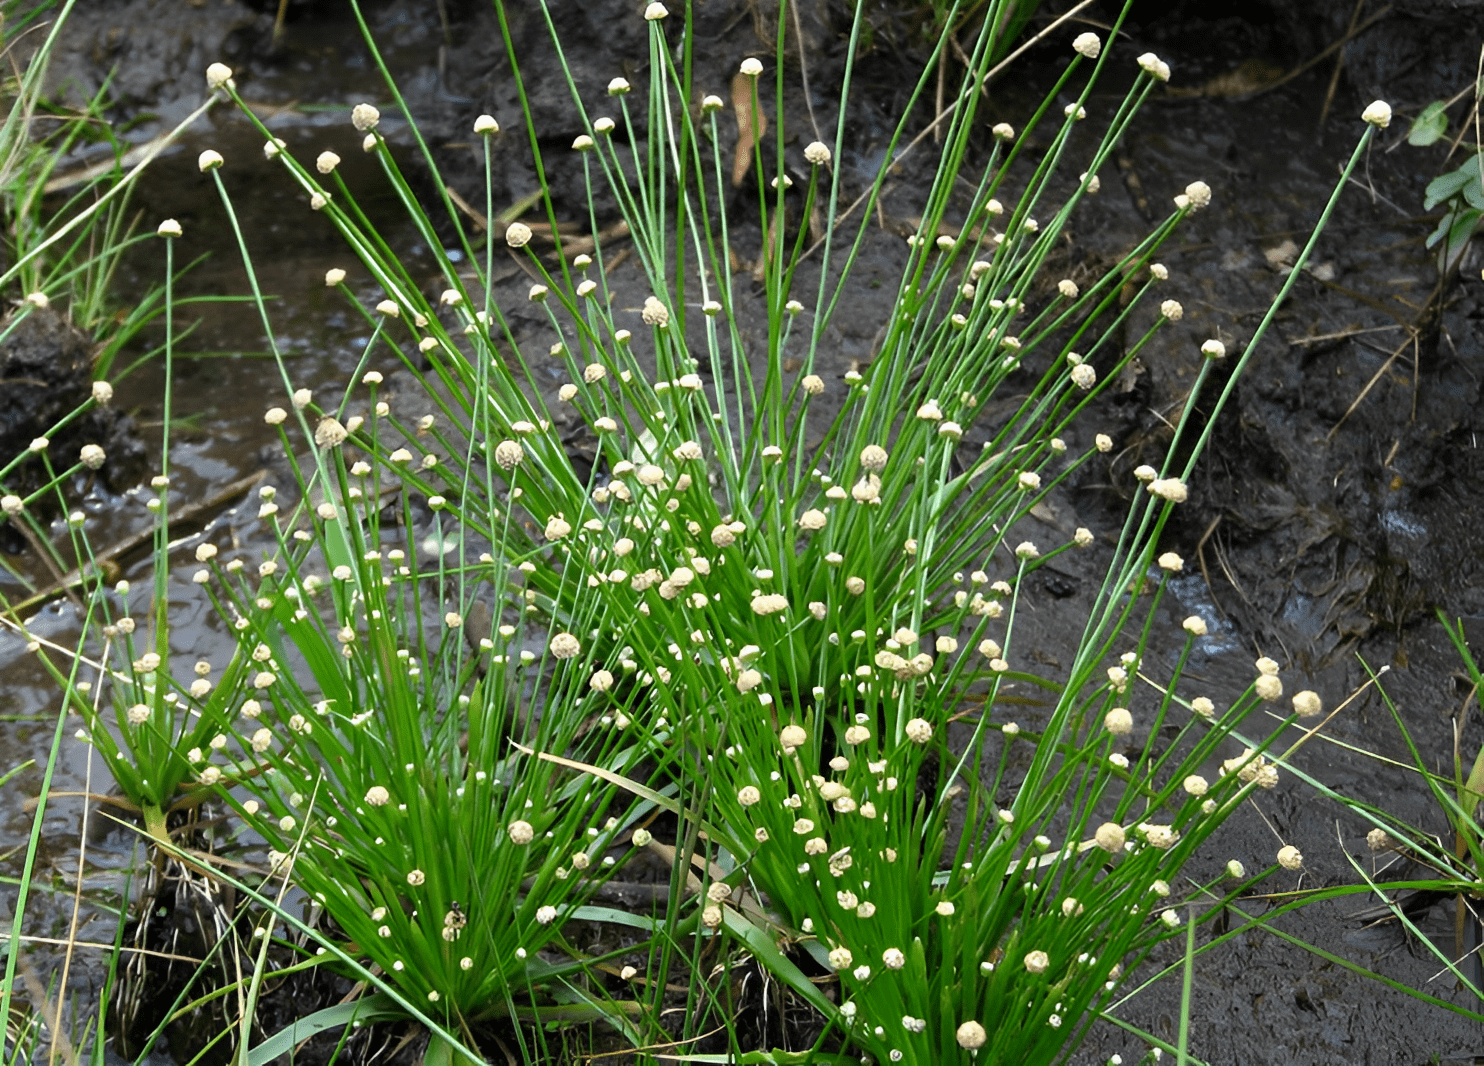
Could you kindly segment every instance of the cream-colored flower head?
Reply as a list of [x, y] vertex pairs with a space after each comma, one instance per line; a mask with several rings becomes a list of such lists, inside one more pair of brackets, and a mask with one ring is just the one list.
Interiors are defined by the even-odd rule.
[[327, 150], [320, 153], [316, 160], [316, 168], [322, 175], [329, 175], [337, 168], [342, 158], [332, 151]]
[[380, 120], [380, 111], [375, 107], [367, 103], [359, 103], [352, 110], [351, 119], [353, 127], [360, 132], [365, 132], [376, 128]]
[[177, 238], [182, 236], [183, 232], [181, 225], [177, 220], [170, 218], [161, 222], [157, 228], [157, 235], [163, 238]]
[[1321, 698], [1313, 690], [1305, 690], [1296, 694], [1292, 700], [1293, 706], [1297, 715], [1302, 718], [1314, 717], [1323, 712], [1323, 704]]
[[956, 1029], [956, 1040], [960, 1047], [971, 1051], [979, 1048], [987, 1041], [987, 1034], [985, 1028], [977, 1021], [971, 1020], [963, 1023]]
[[648, 5], [644, 12], [644, 18], [648, 21], [655, 21], [662, 20], [667, 17], [669, 13], [667, 7], [658, 0], [656, 0]]
[[1198, 210], [1204, 208], [1210, 203], [1212, 192], [1209, 186], [1204, 181], [1194, 181], [1187, 185], [1185, 193], [1193, 210]]
[[1299, 849], [1293, 845], [1285, 845], [1277, 852], [1277, 860], [1283, 868], [1293, 871], [1301, 870], [1303, 863], [1303, 858]]
[[832, 157], [829, 147], [820, 141], [813, 141], [804, 148], [804, 156], [807, 162], [814, 166], [826, 165], [830, 163]]
[[491, 135], [499, 132], [500, 128], [498, 122], [492, 115], [482, 114], [476, 118], [473, 127], [475, 134], [483, 136]]
[[220, 168], [224, 164], [224, 160], [220, 153], [212, 149], [207, 149], [198, 155], [198, 169], [204, 173]]
[[1381, 100], [1376, 100], [1367, 106], [1362, 113], [1362, 120], [1380, 129], [1384, 129], [1389, 126], [1393, 112], [1389, 104]]
[[1094, 835], [1094, 839], [1098, 847], [1111, 854], [1115, 854], [1123, 849], [1126, 841], [1126, 833], [1118, 823], [1108, 822], [1099, 826]]
[[739, 68], [739, 71], [743, 76], [754, 77], [760, 76], [763, 72], [763, 63], [754, 57], [748, 57], [742, 61]]
[[224, 87], [235, 88], [232, 69], [223, 63], [215, 62], [208, 66], [206, 73], [206, 79], [209, 91], [215, 91]]
[[531, 240], [533, 234], [530, 227], [520, 222], [513, 222], [507, 227], [505, 238], [508, 246], [512, 248], [522, 248]]
[[1076, 37], [1073, 42], [1073, 47], [1076, 52], [1089, 59], [1096, 59], [1100, 53], [1102, 41], [1095, 32], [1084, 32]]

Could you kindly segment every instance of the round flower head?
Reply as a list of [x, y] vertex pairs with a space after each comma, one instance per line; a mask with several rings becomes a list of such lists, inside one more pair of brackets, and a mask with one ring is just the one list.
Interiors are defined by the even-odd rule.
[[760, 76], [763, 72], [763, 66], [760, 60], [753, 57], [748, 57], [742, 61], [739, 68], [739, 72], [743, 75], [750, 77], [755, 77]]
[[1209, 339], [1202, 344], [1201, 349], [1202, 355], [1208, 358], [1215, 359], [1224, 358], [1226, 351], [1224, 344], [1218, 340], [1213, 339]]
[[1150, 493], [1174, 503], [1184, 503], [1188, 497], [1188, 489], [1184, 482], [1177, 478], [1169, 478], [1161, 479], [1157, 478], [1149, 482], [1147, 488]]
[[1318, 694], [1310, 690], [1305, 690], [1298, 693], [1293, 697], [1292, 702], [1295, 711], [1298, 716], [1304, 718], [1312, 717], [1322, 713], [1323, 707], [1322, 701]]
[[1049, 968], [1050, 962], [1049, 956], [1045, 951], [1035, 950], [1026, 954], [1023, 961], [1027, 971], [1034, 974], [1044, 973]]
[[1185, 193], [1192, 208], [1198, 210], [1208, 205], [1212, 195], [1210, 187], [1204, 181], [1195, 181], [1186, 186]]
[[[986, 1030], [978, 1021], [970, 1020], [960, 1025], [956, 1031], [956, 1039], [959, 1046], [968, 1050], [976, 1050], [986, 1042], [987, 1036]], [[1090, 34], [1086, 36], [1094, 36]]]
[[512, 248], [520, 248], [524, 246], [531, 240], [532, 232], [529, 226], [519, 222], [513, 222], [507, 228], [505, 236], [508, 246]]
[[669, 320], [669, 310], [657, 297], [649, 296], [645, 300], [641, 313], [641, 317], [645, 324], [658, 327], [663, 327], [667, 325]]
[[504, 440], [497, 445], [495, 451], [495, 459], [498, 466], [507, 471], [519, 466], [524, 459], [524, 451], [519, 442], [512, 440]]
[[1362, 120], [1381, 129], [1388, 128], [1392, 115], [1391, 106], [1384, 101], [1376, 100], [1367, 106], [1362, 113]]
[[380, 122], [380, 111], [372, 105], [365, 103], [360, 103], [353, 108], [351, 116], [352, 124], [357, 131], [364, 132], [374, 129]]
[[1203, 636], [1207, 634], [1208, 630], [1205, 620], [1198, 616], [1193, 615], [1186, 618], [1182, 624], [1184, 630], [1193, 636]]
[[341, 445], [347, 439], [348, 433], [345, 426], [332, 416], [328, 416], [320, 421], [315, 431], [314, 438], [316, 445], [322, 448], [335, 447]]
[[1096, 59], [1100, 53], [1102, 42], [1096, 33], [1090, 32], [1084, 32], [1076, 37], [1073, 42], [1073, 47], [1076, 52], [1089, 59]]
[[1171, 299], [1163, 302], [1160, 307], [1161, 313], [1164, 317], [1171, 321], [1180, 321], [1183, 317], [1183, 307], [1178, 301]]
[[1259, 698], [1268, 702], [1273, 702], [1281, 698], [1283, 691], [1281, 680], [1276, 676], [1262, 673], [1254, 682], [1254, 689]]
[[1133, 720], [1130, 711], [1125, 708], [1113, 708], [1104, 717], [1104, 727], [1109, 733], [1119, 736], [1131, 733], [1133, 726]]
[[656, 0], [647, 6], [644, 12], [644, 18], [648, 21], [655, 21], [662, 20], [668, 16], [669, 12], [664, 4]]
[[231, 68], [221, 62], [214, 62], [207, 67], [206, 74], [206, 79], [209, 91], [215, 91], [224, 87], [235, 88], [233, 81], [233, 72]]
[[497, 121], [492, 115], [482, 114], [476, 118], [473, 128], [476, 135], [486, 136], [498, 133], [500, 128]]
[[1295, 871], [1301, 869], [1303, 861], [1302, 853], [1295, 845], [1285, 845], [1277, 852], [1277, 860], [1281, 866], [1288, 870]]
[[831, 160], [831, 152], [828, 146], [818, 140], [807, 145], [804, 150], [804, 156], [807, 162], [814, 166], [827, 165]]
[[1370, 830], [1367, 834], [1367, 843], [1370, 850], [1377, 853], [1387, 851], [1396, 847], [1397, 843], [1385, 830], [1378, 827]]
[[1164, 570], [1173, 573], [1179, 573], [1183, 568], [1183, 559], [1176, 553], [1172, 552], [1168, 552], [1160, 555], [1157, 560], [1157, 565]]
[[527, 845], [534, 839], [534, 828], [529, 822], [522, 820], [515, 820], [508, 825], [507, 831], [511, 841], [517, 845]]
[[198, 155], [198, 168], [203, 173], [220, 168], [224, 164], [224, 160], [220, 153], [211, 149], [207, 149]]
[[991, 131], [992, 135], [998, 139], [1006, 141], [1013, 140], [1015, 136], [1015, 129], [1009, 124], [1001, 121], [993, 126]]
[[581, 644], [577, 637], [569, 633], [564, 632], [553, 635], [549, 645], [552, 656], [558, 659], [572, 659], [581, 653]]
[[368, 805], [381, 807], [390, 801], [390, 793], [384, 786], [376, 785], [369, 788], [365, 795], [365, 801]]
[[780, 743], [786, 752], [790, 752], [806, 743], [807, 739], [807, 733], [802, 727], [795, 725], [790, 725], [783, 728], [779, 735]]
[[608, 94], [612, 96], [623, 95], [631, 91], [631, 86], [627, 79], [620, 77], [615, 77], [609, 83], [607, 87]]
[[1111, 854], [1115, 854], [1123, 849], [1126, 839], [1126, 834], [1122, 827], [1116, 823], [1109, 822], [1103, 824], [1096, 830], [1094, 838], [1097, 846]]
[[177, 220], [171, 218], [161, 222], [157, 228], [157, 235], [163, 238], [177, 238], [182, 236], [183, 232], [181, 225]]
[[724, 108], [725, 104], [721, 97], [714, 94], [709, 94], [703, 97], [701, 104], [701, 111], [704, 113], [710, 113], [718, 111]]
[[316, 160], [316, 169], [322, 174], [327, 175], [333, 172], [342, 160], [335, 152], [327, 150], [319, 154]]

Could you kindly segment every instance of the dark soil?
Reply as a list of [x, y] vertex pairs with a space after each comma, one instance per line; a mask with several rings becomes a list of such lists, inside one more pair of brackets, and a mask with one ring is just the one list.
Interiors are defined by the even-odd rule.
[[[1208, 181], [1216, 197], [1164, 250], [1168, 293], [1186, 308], [1080, 428], [1114, 435], [1115, 452], [1052, 500], [1045, 521], [1062, 530], [1116, 528], [1138, 464], [1162, 457], [1208, 336], [1223, 340], [1234, 366], [1311, 228], [1360, 129], [1359, 110], [1375, 96], [1390, 100], [1399, 117], [1374, 143], [1302, 276], [1220, 415], [1168, 546], [1188, 561], [1160, 623], [1170, 633], [1193, 611], [1212, 622], [1187, 675], [1219, 702], [1246, 687], [1258, 654], [1279, 660], [1287, 690], [1313, 687], [1334, 707], [1385, 666], [1384, 684], [1429, 765], [1448, 766], [1465, 688], [1433, 610], [1484, 619], [1484, 454], [1479, 451], [1484, 348], [1476, 253], [1445, 278], [1423, 246], [1422, 187], [1459, 160], [1404, 144], [1408, 118], [1431, 100], [1450, 97], [1473, 79], [1483, 18], [1480, 4], [1397, 3], [1349, 46], [1329, 107], [1333, 57], [1273, 86], [1346, 33], [1352, 4], [1142, 3], [1135, 8], [1125, 52], [1157, 51], [1176, 74], [1139, 117], [1099, 195], [1075, 220], [1065, 262], [1071, 276], [1116, 262], [1190, 180]], [[299, 150], [337, 147], [352, 188], [375, 186], [340, 112], [287, 109], [293, 101], [340, 106], [386, 97], [352, 19], [334, 4], [294, 4], [280, 48], [269, 48], [270, 15], [235, 3], [102, 3], [84, 4], [70, 61], [81, 85], [111, 56], [122, 64], [121, 113], [177, 113], [197, 102], [205, 63], [223, 57], [276, 132]], [[1484, 1029], [1390, 991], [1264, 932], [1251, 932], [1197, 960], [1191, 1052], [1210, 1062], [1412, 1064], [1484, 1054]], [[162, 160], [138, 199], [147, 218], [175, 216], [186, 226], [183, 255], [224, 247], [220, 206], [193, 166], [200, 148], [219, 148], [268, 290], [285, 295], [275, 321], [308, 386], [338, 387], [352, 370], [363, 330], [324, 294], [323, 270], [349, 264], [334, 238], [261, 160], [259, 137], [224, 109], [186, 150]], [[446, 26], [433, 5], [393, 0], [369, 6], [368, 18], [446, 177], [473, 203], [483, 203], [481, 168], [467, 134], [475, 115], [489, 111], [513, 132], [521, 109], [492, 10], [450, 0]], [[269, 436], [259, 420], [271, 379], [256, 318], [237, 308], [214, 312], [191, 343], [240, 356], [186, 363], [176, 402], [205, 412], [205, 429], [184, 436], [175, 456], [181, 499], [216, 489], [254, 468]], [[1406, 862], [1370, 856], [1362, 823], [1290, 776], [1226, 826], [1208, 858], [1265, 868], [1281, 842], [1300, 845], [1306, 870], [1272, 878], [1271, 891], [1358, 881], [1351, 858], [1389, 880], [1413, 875]], [[1353, 702], [1292, 763], [1321, 782], [1441, 835], [1448, 823], [1415, 775], [1349, 751], [1341, 742], [1409, 761], [1389, 710], [1373, 689]], [[1448, 1001], [1465, 1002], [1425, 946], [1388, 927], [1364, 930], [1357, 903], [1312, 907], [1275, 923], [1285, 932]], [[844, 168], [851, 181], [867, 181], [926, 53], [907, 20], [883, 17], [884, 32], [861, 64]], [[927, 152], [906, 162], [869, 238], [823, 374], [871, 359], [884, 296], [866, 282], [896, 278], [904, 251], [895, 223], [913, 217]], [[552, 6], [585, 102], [600, 100], [612, 76], [642, 77], [648, 49], [635, 4], [605, 0]], [[1066, 661], [1106, 559], [1068, 555], [1038, 574], [1044, 591], [1016, 626], [1049, 668]], [[822, 2], [801, 4], [802, 49], [813, 114], [795, 90], [782, 117], [793, 150], [836, 122], [843, 12]], [[547, 162], [581, 132], [536, 8], [519, 4], [511, 28]], [[699, 81], [723, 96], [741, 57], [770, 54], [776, 29], [746, 4], [711, 0], [695, 8]], [[1032, 50], [991, 92], [988, 113], [1020, 127], [1067, 57], [1061, 38]], [[1118, 1009], [1119, 1016], [1172, 1040], [1179, 1013], [1179, 981], [1166, 979]], [[516, 131], [500, 140], [494, 200], [505, 205], [537, 189], [528, 141]], [[32, 713], [45, 706], [43, 680], [0, 643], [10, 706]], [[1097, 1026], [1074, 1062], [1139, 1061], [1143, 1048], [1112, 1026]], [[245, 291], [236, 256], [223, 251], [186, 283], [200, 292]], [[587, 223], [586, 199], [571, 167], [551, 166], [557, 216]], [[1452, 950], [1452, 900], [1420, 910], [1418, 924], [1445, 953]], [[0, 726], [5, 764], [36, 753], [49, 731]], [[144, 418], [158, 413], [157, 384], [142, 376], [120, 387], [120, 402]], [[780, 1004], [758, 1033], [771, 1046], [801, 1035], [807, 1021]], [[762, 236], [738, 200], [739, 249], [758, 249]], [[202, 624], [180, 655], [201, 655], [225, 639]], [[545, 351], [542, 319], [518, 322], [529, 351]], [[28, 822], [7, 804], [0, 833], [20, 840]], [[615, 279], [621, 299], [643, 300], [638, 274]], [[408, 129], [389, 116], [386, 127], [412, 165]], [[427, 251], [400, 230], [388, 236], [416, 262]], [[1477, 714], [1460, 739], [1465, 754], [1484, 743]], [[58, 855], [76, 824], [54, 814]], [[561, 379], [538, 362], [536, 387], [553, 391]], [[1123, 90], [1114, 82], [1094, 102], [1106, 112]], [[76, 755], [62, 772], [81, 781], [86, 756]], [[251, 538], [252, 522], [229, 515], [223, 521]], [[528, 281], [512, 271], [498, 282], [520, 292]], [[1207, 419], [1219, 388], [1196, 401]], [[1258, 916], [1271, 902], [1254, 897], [1243, 908]]]

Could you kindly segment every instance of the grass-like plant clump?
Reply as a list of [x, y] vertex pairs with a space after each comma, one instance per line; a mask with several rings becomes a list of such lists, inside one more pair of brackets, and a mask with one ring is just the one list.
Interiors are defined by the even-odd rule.
[[[170, 812], [210, 799], [229, 805], [246, 841], [266, 850], [267, 877], [238, 887], [297, 926], [274, 898], [286, 882], [314, 901], [320, 961], [381, 991], [360, 1018], [401, 1012], [434, 1028], [436, 1058], [478, 1057], [482, 1027], [498, 1016], [545, 1022], [604, 1019], [637, 1047], [692, 1049], [718, 1025], [731, 1055], [749, 1052], [707, 967], [748, 956], [818, 1012], [816, 1055], [887, 1062], [1052, 1061], [1069, 1053], [1147, 952], [1246, 884], [1240, 872], [1191, 886], [1185, 865], [1239, 802], [1278, 779], [1265, 744], [1231, 743], [1250, 710], [1283, 694], [1264, 660], [1251, 687], [1220, 708], [1181, 677], [1204, 621], [1188, 618], [1181, 650], [1153, 646], [1166, 582], [1184, 563], [1157, 545], [1201, 448], [1191, 416], [1221, 344], [1189, 353], [1200, 369], [1162, 467], [1146, 467], [1122, 528], [1033, 543], [1024, 518], [1073, 473], [1112, 445], [1078, 417], [1181, 306], [1160, 296], [1159, 246], [1213, 194], [1194, 180], [1151, 234], [1101, 277], [1048, 277], [1071, 217], [1087, 209], [1120, 134], [1169, 67], [1149, 53], [1101, 137], [1073, 136], [1113, 55], [1095, 33], [1072, 34], [1070, 63], [1022, 131], [981, 113], [1007, 4], [992, 4], [939, 128], [942, 142], [894, 288], [882, 289], [879, 342], [870, 364], [841, 374], [826, 354], [907, 118], [871, 185], [856, 190], [840, 165], [854, 68], [847, 62], [835, 132], [800, 149], [781, 119], [740, 164], [728, 154], [727, 103], [699, 83], [688, 14], [649, 4], [647, 85], [615, 77], [603, 98], [586, 100], [567, 74], [582, 135], [556, 160], [523, 116], [537, 175], [579, 168], [587, 203], [540, 202], [550, 233], [585, 213], [590, 235], [580, 252], [537, 244], [533, 218], [483, 233], [451, 204], [420, 201], [368, 102], [349, 119], [437, 260], [441, 280], [430, 291], [372, 225], [339, 173], [339, 141], [302, 161], [262, 126], [266, 153], [342, 238], [376, 295], [337, 268], [325, 278], [370, 327], [360, 366], [343, 392], [311, 394], [284, 361], [215, 150], [199, 157], [222, 202], [281, 377], [282, 395], [265, 410], [292, 468], [292, 482], [259, 490], [258, 533], [239, 549], [200, 538], [188, 573], [236, 643], [231, 659], [177, 678], [171, 658], [168, 439], [151, 503], [158, 519], [152, 590], [105, 585], [81, 524], [62, 555], [83, 572], [88, 615], [74, 647], [38, 649], [160, 847], [170, 849]], [[1048, 677], [1016, 633], [1031, 575], [1062, 552], [1108, 559], [1072, 661]], [[671, 892], [653, 917], [595, 904], [592, 894], [639, 851], [670, 859]], [[774, 56], [742, 63], [732, 109], [783, 113], [783, 29]], [[521, 342], [494, 265], [514, 259], [554, 341], [544, 354]], [[631, 939], [598, 953], [581, 951], [565, 932], [577, 919], [626, 928]], [[485, 148], [485, 220], [498, 218], [489, 150], [501, 123], [481, 115], [471, 129]], [[1016, 721], [1009, 686], [1044, 690], [1046, 709]], [[246, 1044], [268, 953], [239, 998]], [[553, 1054], [540, 1025], [515, 1029], [528, 1060]], [[174, 342], [173, 251], [165, 253], [166, 360]], [[207, 83], [257, 122], [219, 63]], [[566, 368], [553, 398], [532, 370], [539, 357]], [[690, 983], [679, 1023], [663, 1011], [677, 974]], [[616, 203], [624, 237], [599, 225], [597, 203]], [[558, 426], [575, 424], [594, 442], [581, 457]], [[6, 495], [6, 514], [23, 521], [33, 500]], [[75, 470], [56, 468], [46, 491], [62, 496]], [[1318, 697], [1299, 694], [1291, 718], [1318, 712]], [[157, 230], [168, 251], [182, 229], [170, 219]], [[751, 183], [740, 207], [729, 191], [735, 174]], [[762, 250], [744, 267], [741, 234]], [[1134, 728], [1161, 741], [1129, 747]]]

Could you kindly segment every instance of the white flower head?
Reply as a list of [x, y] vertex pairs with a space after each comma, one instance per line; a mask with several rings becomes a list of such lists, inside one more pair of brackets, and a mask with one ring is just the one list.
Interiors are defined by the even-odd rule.
[[1303, 863], [1303, 858], [1299, 849], [1293, 845], [1285, 845], [1277, 852], [1277, 860], [1283, 868], [1293, 871], [1301, 870]]
[[750, 77], [759, 77], [763, 72], [763, 65], [760, 60], [754, 57], [748, 57], [740, 63], [739, 71], [742, 75]]
[[1185, 193], [1193, 210], [1198, 210], [1204, 208], [1210, 203], [1212, 192], [1209, 186], [1205, 182], [1197, 180], [1187, 185]]
[[657, 21], [665, 19], [669, 13], [667, 7], [658, 0], [654, 0], [646, 8], [644, 12], [644, 19], [648, 21]]
[[198, 155], [198, 168], [203, 173], [217, 169], [224, 165], [224, 160], [220, 153], [212, 149], [207, 149]]
[[513, 222], [507, 227], [505, 238], [508, 246], [512, 248], [522, 248], [531, 240], [533, 234], [530, 227], [520, 222]]
[[367, 103], [356, 104], [352, 111], [351, 118], [352, 124], [357, 131], [364, 132], [374, 129], [379, 123], [381, 115], [377, 108]]
[[206, 73], [206, 78], [208, 90], [213, 92], [224, 87], [235, 88], [232, 69], [223, 63], [215, 62], [208, 66]]
[[1362, 120], [1380, 129], [1388, 128], [1392, 115], [1392, 111], [1389, 104], [1381, 100], [1376, 100], [1367, 106], [1362, 113]]
[[1116, 736], [1128, 735], [1133, 729], [1133, 720], [1130, 711], [1125, 708], [1113, 708], [1105, 715], [1104, 726], [1107, 731]]
[[157, 236], [164, 238], [177, 238], [182, 236], [183, 232], [181, 225], [176, 219], [170, 218], [161, 222], [157, 228]]
[[821, 141], [813, 141], [804, 148], [804, 156], [807, 162], [815, 166], [828, 165], [832, 159], [830, 148]]
[[498, 122], [492, 115], [482, 114], [476, 118], [473, 126], [474, 134], [482, 136], [486, 136], [498, 133], [500, 128]]
[[1118, 823], [1108, 822], [1099, 826], [1094, 835], [1094, 839], [1098, 847], [1111, 854], [1116, 854], [1123, 849], [1126, 839], [1125, 831]]
[[1096, 59], [1100, 53], [1102, 41], [1095, 32], [1084, 32], [1076, 37], [1073, 42], [1073, 47], [1076, 52], [1089, 59]]
[[333, 151], [326, 150], [320, 153], [316, 159], [316, 168], [322, 175], [329, 175], [336, 169], [341, 161], [341, 157]]
[[1323, 709], [1322, 699], [1313, 690], [1305, 690], [1296, 694], [1291, 700], [1296, 714], [1302, 718], [1314, 717], [1321, 713]]
[[[983, 1046], [987, 1039], [987, 1034], [982, 1024], [977, 1021], [971, 1020], [963, 1023], [956, 1029], [956, 1040], [960, 1047], [973, 1051]], [[1096, 37], [1091, 34], [1085, 34], [1085, 36]]]

